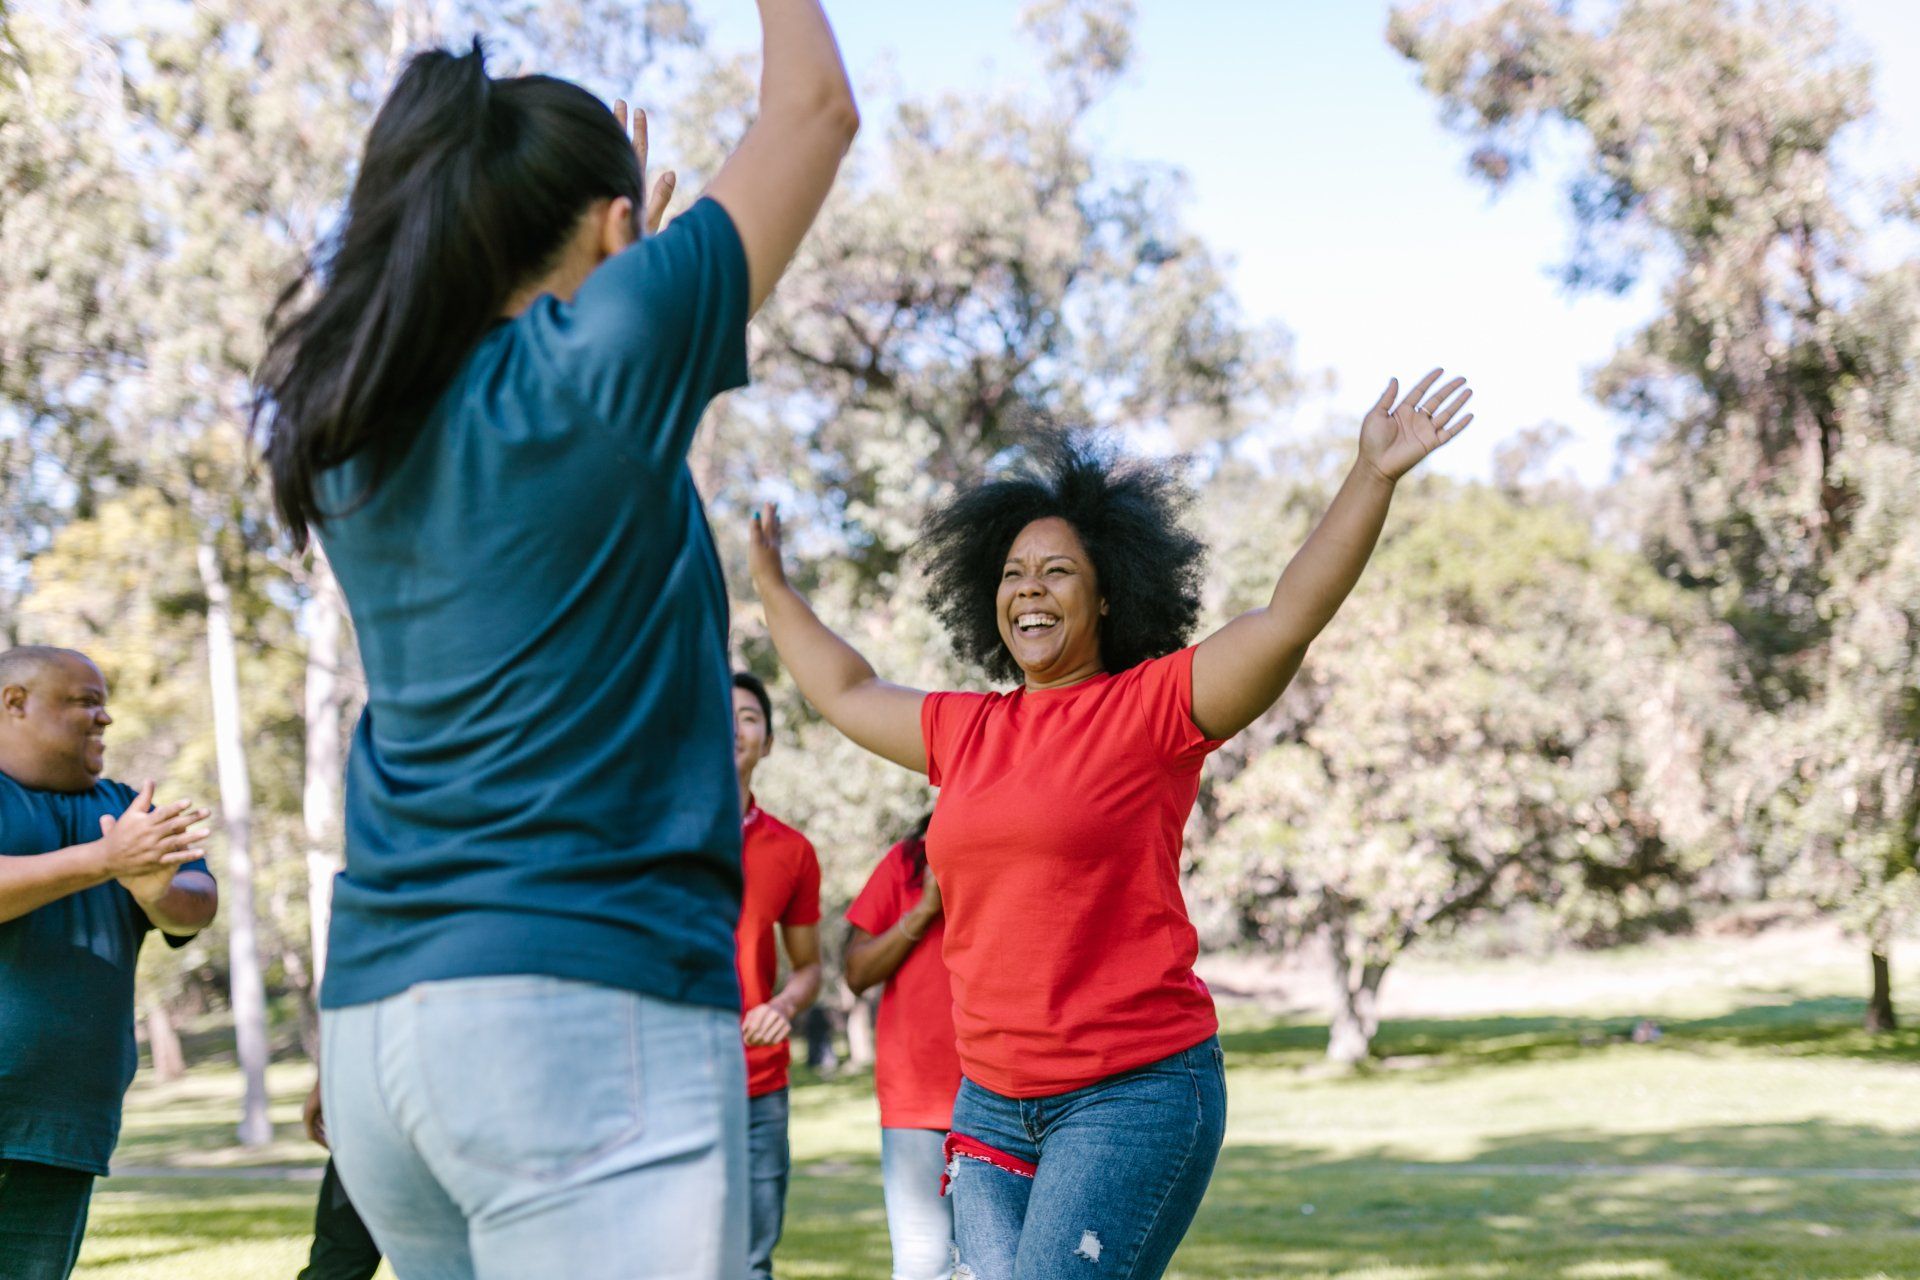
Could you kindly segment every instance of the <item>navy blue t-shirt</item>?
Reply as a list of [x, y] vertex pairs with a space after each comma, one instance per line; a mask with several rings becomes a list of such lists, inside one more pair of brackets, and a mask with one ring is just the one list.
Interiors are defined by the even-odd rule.
[[[37, 1162], [104, 1175], [120, 1129], [123, 1098], [135, 1072], [134, 986], [138, 955], [151, 923], [132, 895], [118, 883], [109, 882], [60, 899], [0, 925], [0, 1158]], [[0, 856], [38, 855], [98, 840], [101, 815], [121, 816], [136, 797], [133, 788], [105, 779], [83, 794], [31, 789], [0, 773]], [[194, 860], [181, 869], [207, 870], [204, 861]], [[182, 945], [189, 939], [169, 937], [171, 945]]]
[[353, 736], [346, 792], [346, 872], [337, 880], [323, 1005], [334, 1009], [386, 998], [418, 982], [484, 975], [539, 974], [609, 985], [682, 1002], [737, 1008], [732, 946], [740, 892], [740, 839], [727, 650], [727, 601], [719, 560], [685, 458], [709, 399], [746, 382], [747, 265], [730, 216], [704, 198], [661, 232], [600, 265], [567, 304], [548, 296], [487, 334], [457, 374], [406, 456], [359, 507], [365, 473], [353, 462], [322, 478], [329, 518], [319, 532], [350, 607], [368, 683], [368, 704]]

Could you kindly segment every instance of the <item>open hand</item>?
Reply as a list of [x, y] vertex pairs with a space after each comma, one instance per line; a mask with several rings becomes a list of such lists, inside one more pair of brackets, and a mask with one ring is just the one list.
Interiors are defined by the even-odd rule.
[[649, 152], [647, 115], [643, 109], [630, 109], [625, 100], [616, 100], [613, 109], [616, 120], [623, 131], [627, 131], [631, 121], [631, 136], [640, 174], [640, 189], [648, 194], [642, 220], [642, 236], [650, 236], [658, 231], [666, 209], [671, 200], [678, 179], [672, 170], [665, 171], [655, 183], [651, 192], [647, 192], [647, 173]]
[[753, 517], [750, 530], [749, 563], [750, 573], [757, 591], [763, 594], [768, 590], [785, 584], [786, 580], [782, 558], [781, 525], [776, 505], [770, 503], [764, 505]]
[[742, 1036], [745, 1044], [755, 1046], [778, 1044], [787, 1040], [791, 1033], [791, 1021], [770, 1001], [747, 1012], [742, 1019]]
[[152, 804], [155, 785], [150, 779], [121, 816], [102, 815], [99, 820], [101, 835], [98, 847], [104, 873], [137, 892], [157, 885], [162, 891], [180, 865], [205, 856], [200, 844], [208, 835], [207, 829], [194, 826], [210, 815], [207, 809], [193, 807], [191, 800], [156, 808]]
[[1391, 379], [1382, 395], [1363, 420], [1359, 450], [1361, 459], [1388, 481], [1398, 480], [1430, 453], [1462, 432], [1474, 418], [1470, 413], [1454, 422], [1455, 416], [1472, 396], [1464, 378], [1457, 377], [1427, 395], [1444, 370], [1435, 368], [1395, 405], [1399, 390], [1398, 378]]

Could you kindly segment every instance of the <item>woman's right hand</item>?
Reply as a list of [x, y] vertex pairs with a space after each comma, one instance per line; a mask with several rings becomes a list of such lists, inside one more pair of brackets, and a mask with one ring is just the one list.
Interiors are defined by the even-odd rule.
[[930, 866], [923, 871], [923, 893], [921, 899], [912, 910], [928, 926], [939, 919], [943, 913], [943, 900], [940, 886]]
[[750, 530], [749, 570], [757, 592], [764, 596], [770, 591], [787, 585], [782, 558], [781, 528], [777, 507], [769, 502], [754, 514]]

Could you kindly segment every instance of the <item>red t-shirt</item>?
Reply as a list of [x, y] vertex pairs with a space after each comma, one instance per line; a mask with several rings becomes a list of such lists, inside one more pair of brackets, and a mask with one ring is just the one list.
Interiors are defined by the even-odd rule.
[[[951, 983], [941, 953], [945, 932], [945, 915], [935, 920], [883, 987], [877, 1017], [875, 1075], [882, 1127], [948, 1130], [961, 1073], [954, 1032]], [[885, 855], [845, 915], [849, 923], [876, 937], [892, 928], [922, 897], [923, 887], [914, 877], [912, 842], [901, 842]]]
[[1178, 882], [1184, 826], [1196, 800], [1203, 758], [1221, 744], [1207, 739], [1191, 720], [1192, 649], [1067, 687], [1038, 692], [930, 694], [921, 710], [930, 781], [940, 789], [928, 836], [929, 859], [941, 886], [947, 926], [944, 956], [951, 975], [959, 1056], [967, 1078], [1003, 1096], [1026, 1098], [1064, 1093], [1193, 1047], [1218, 1029], [1210, 994], [1192, 969], [1198, 946]]
[[[778, 960], [774, 926], [805, 926], [819, 923], [821, 874], [815, 850], [800, 833], [760, 809], [751, 800], [742, 824], [742, 867], [744, 883], [742, 909], [736, 932], [736, 966], [742, 993], [742, 1014], [768, 1001], [774, 993]], [[750, 1098], [785, 1089], [789, 1081], [790, 1045], [787, 1041], [772, 1045], [745, 1046]]]

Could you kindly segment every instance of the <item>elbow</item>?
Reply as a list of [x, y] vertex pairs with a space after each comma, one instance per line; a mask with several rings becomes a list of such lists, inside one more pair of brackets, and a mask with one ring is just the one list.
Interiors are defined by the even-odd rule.
[[876, 984], [862, 967], [848, 962], [843, 976], [848, 989], [857, 998], [862, 997]]
[[850, 147], [858, 132], [861, 124], [860, 112], [852, 90], [843, 74], [822, 85], [811, 97], [806, 114], [815, 124], [833, 137], [843, 152]]
[[823, 125], [833, 133], [843, 154], [851, 147], [860, 129], [861, 121], [859, 109], [850, 90], [843, 85], [841, 91], [830, 96], [820, 109]]

